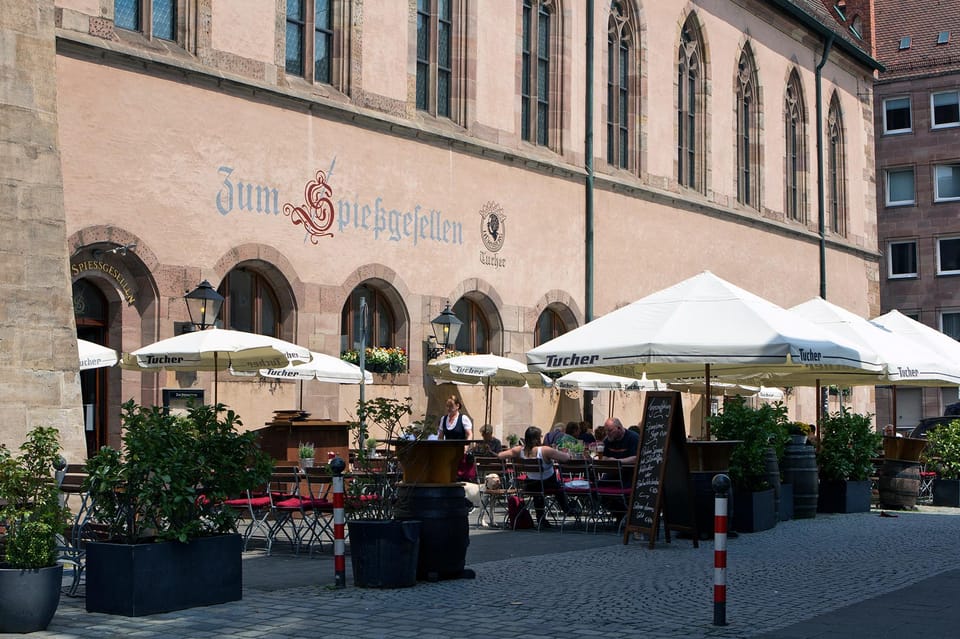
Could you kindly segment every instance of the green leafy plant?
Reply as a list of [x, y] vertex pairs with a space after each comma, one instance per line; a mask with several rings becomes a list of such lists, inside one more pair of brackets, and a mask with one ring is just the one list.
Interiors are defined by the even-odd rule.
[[298, 457], [301, 459], [307, 459], [314, 458], [315, 452], [315, 447], [313, 443], [308, 443], [300, 442], [298, 448]]
[[740, 440], [730, 457], [730, 474], [733, 484], [739, 489], [745, 491], [757, 491], [767, 488], [765, 460], [766, 450], [772, 446], [775, 450], [779, 447], [778, 455], [782, 455], [782, 450], [788, 440], [787, 431], [787, 409], [782, 403], [764, 404], [755, 409], [748, 406], [741, 396], [726, 401], [721, 413], [709, 418], [711, 433], [721, 440]]
[[520, 441], [519, 435], [515, 433], [509, 433], [506, 437], [509, 446], [514, 447], [518, 445]]
[[104, 447], [88, 460], [85, 486], [92, 498], [94, 518], [108, 525], [111, 538], [122, 543], [139, 543], [153, 539], [186, 542], [197, 537], [236, 531], [235, 515], [230, 511], [219, 506], [223, 500], [243, 493], [246, 489], [264, 485], [271, 473], [272, 461], [259, 447], [254, 432], [238, 433], [237, 428], [243, 424], [237, 415], [223, 406], [190, 406], [186, 416], [169, 415], [160, 407], [142, 407], [129, 400], [122, 408], [122, 450]]
[[5, 446], [0, 446], [0, 499], [4, 504], [0, 509], [0, 527], [4, 528], [5, 563], [12, 569], [36, 569], [55, 565], [57, 560], [57, 536], [64, 532], [69, 512], [60, 502], [55, 470], [65, 465], [60, 453], [59, 432], [56, 428], [40, 426], [30, 431], [20, 448], [21, 454], [15, 457]]
[[[402, 348], [367, 347], [364, 353], [364, 366], [365, 370], [375, 373], [393, 374], [405, 372], [408, 366], [408, 359], [406, 351]], [[359, 350], [348, 350], [341, 353], [340, 359], [359, 366]]]
[[881, 444], [882, 436], [873, 429], [870, 415], [857, 414], [843, 407], [840, 411], [823, 418], [821, 425], [821, 447], [817, 454], [820, 478], [829, 481], [847, 480], [858, 481], [867, 480], [873, 472], [872, 458]]
[[583, 441], [565, 434], [559, 443], [558, 442], [557, 449], [565, 451], [576, 457], [579, 457], [583, 455], [585, 449], [585, 445]]
[[927, 432], [927, 444], [924, 454], [930, 469], [938, 473], [938, 477], [942, 479], [960, 479], [960, 419], [941, 425]]

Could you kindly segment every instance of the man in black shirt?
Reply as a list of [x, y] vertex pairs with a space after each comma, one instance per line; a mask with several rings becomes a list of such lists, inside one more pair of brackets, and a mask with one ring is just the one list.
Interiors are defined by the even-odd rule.
[[604, 443], [603, 457], [615, 458], [626, 464], [632, 464], [636, 462], [640, 441], [639, 435], [635, 432], [625, 428], [619, 418], [613, 417], [605, 421], [604, 425], [606, 432]]

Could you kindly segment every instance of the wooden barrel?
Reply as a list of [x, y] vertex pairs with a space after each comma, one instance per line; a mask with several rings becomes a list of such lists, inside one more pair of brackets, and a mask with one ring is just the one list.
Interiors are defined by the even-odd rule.
[[767, 482], [774, 490], [774, 511], [779, 519], [779, 508], [781, 488], [781, 477], [779, 464], [775, 449], [770, 446], [766, 451], [764, 458], [764, 466], [765, 470], [764, 477]]
[[793, 485], [794, 509], [793, 515], [795, 519], [815, 517], [817, 511], [819, 479], [814, 447], [810, 445], [790, 443], [786, 447], [783, 462], [783, 481]]
[[879, 500], [881, 507], [895, 509], [911, 509], [915, 507], [919, 495], [920, 479], [920, 473], [919, 464], [915, 462], [887, 459], [880, 468], [878, 485], [879, 491]]
[[420, 520], [420, 550], [417, 569], [417, 579], [435, 581], [439, 579], [460, 578], [464, 573], [466, 552], [469, 545], [469, 522], [468, 518], [470, 503], [466, 498], [463, 484], [435, 484], [431, 486], [401, 485], [397, 486], [396, 518], [402, 520]]

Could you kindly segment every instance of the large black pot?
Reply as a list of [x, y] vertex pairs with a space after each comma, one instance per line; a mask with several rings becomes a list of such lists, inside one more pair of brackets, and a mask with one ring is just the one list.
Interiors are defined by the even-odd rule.
[[355, 586], [373, 588], [396, 588], [414, 586], [417, 580], [417, 566], [420, 543], [420, 521], [370, 520], [359, 519], [348, 521], [351, 562]]
[[778, 519], [775, 507], [774, 490], [770, 488], [762, 491], [734, 491], [732, 517], [733, 528], [738, 532], [748, 533], [768, 530], [774, 527]]
[[86, 611], [129, 616], [140, 616], [240, 600], [242, 596], [242, 556], [243, 540], [240, 535], [230, 534], [195, 539], [187, 543], [169, 542], [130, 544], [91, 542], [87, 545], [86, 570]]
[[46, 629], [53, 617], [59, 605], [63, 571], [63, 565], [37, 569], [12, 569], [0, 563], [0, 633], [27, 633]]
[[819, 487], [818, 512], [825, 513], [854, 513], [869, 512], [871, 504], [871, 486], [869, 480], [858, 481], [846, 480], [838, 481], [821, 481]]
[[469, 512], [470, 504], [466, 499], [463, 484], [454, 484], [423, 486], [409, 486], [401, 484], [398, 488], [395, 512], [398, 520], [420, 520], [420, 555], [418, 560], [417, 579], [432, 581], [464, 577], [465, 561], [469, 540]]

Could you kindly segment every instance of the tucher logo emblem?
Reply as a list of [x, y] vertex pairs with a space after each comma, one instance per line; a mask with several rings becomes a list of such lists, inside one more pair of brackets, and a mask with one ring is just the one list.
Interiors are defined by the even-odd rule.
[[480, 210], [481, 222], [481, 237], [485, 247], [491, 252], [497, 252], [503, 247], [505, 235], [505, 221], [506, 217], [501, 206], [495, 202], [491, 201], [485, 204]]

